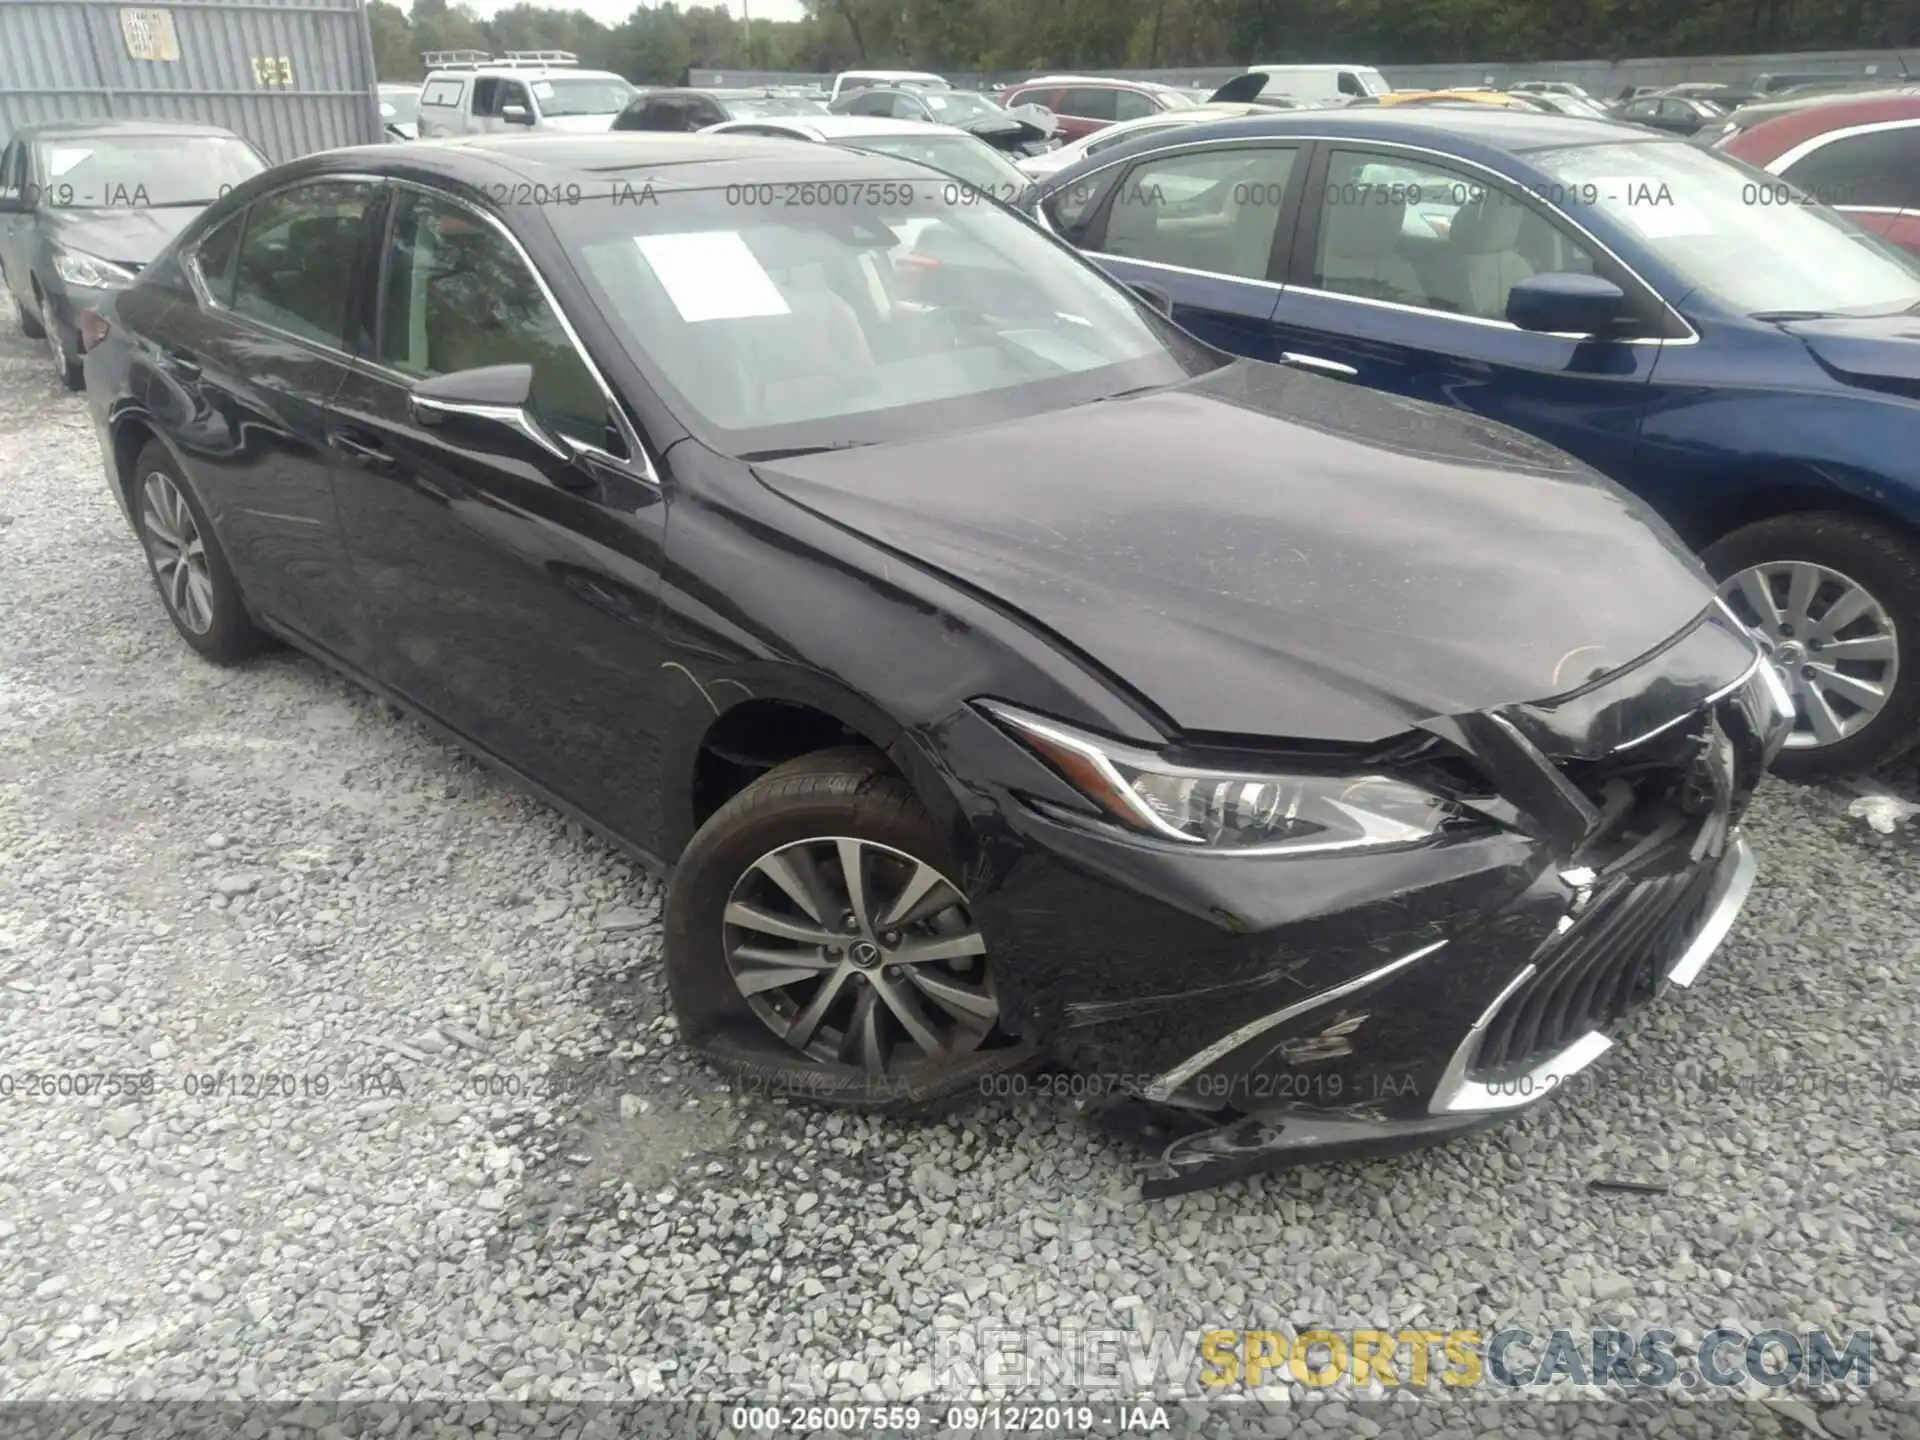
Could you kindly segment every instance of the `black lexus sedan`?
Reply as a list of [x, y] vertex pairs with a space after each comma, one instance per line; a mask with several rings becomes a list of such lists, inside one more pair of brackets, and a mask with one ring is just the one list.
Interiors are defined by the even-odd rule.
[[280, 639], [378, 691], [670, 878], [665, 976], [685, 1042], [747, 1084], [839, 1105], [915, 1111], [994, 1091], [1040, 1063], [1076, 1071], [1115, 1129], [1154, 1145], [1169, 1189], [1324, 1150], [1431, 1140], [1533, 1103], [1595, 1059], [1616, 1019], [1658, 990], [1691, 982], [1742, 906], [1754, 872], [1736, 822], [1786, 723], [1778, 676], [1672, 536], [1627, 494], [1544, 444], [1478, 418], [1215, 352], [1029, 223], [939, 174], [890, 157], [741, 136], [507, 136], [334, 152], [275, 169], [214, 207], [120, 296], [85, 364], [107, 472], [182, 640], [218, 664]]

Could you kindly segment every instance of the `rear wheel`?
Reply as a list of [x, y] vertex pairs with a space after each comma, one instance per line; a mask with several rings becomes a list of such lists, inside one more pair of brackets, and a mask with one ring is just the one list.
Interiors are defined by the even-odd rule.
[[1011, 1050], [987, 947], [932, 821], [904, 782], [871, 750], [839, 750], [804, 757], [768, 772], [722, 807], [697, 833], [676, 870], [667, 907], [666, 969], [674, 1008], [688, 1039], [720, 1068], [783, 1093], [852, 1108], [918, 1111], [978, 1088], [980, 1077], [1007, 1068]]
[[1730, 608], [1761, 637], [1789, 678], [1797, 713], [1796, 724], [1772, 768], [1787, 779], [1814, 780], [1864, 772], [1905, 751], [1920, 737], [1920, 551], [1912, 540], [1878, 524], [1838, 514], [1800, 514], [1767, 519], [1732, 533], [1709, 547], [1703, 556]]
[[168, 450], [156, 442], [148, 444], [136, 461], [132, 505], [152, 577], [175, 628], [192, 649], [214, 663], [231, 664], [258, 651], [266, 640], [247, 614], [223, 550], [195, 494]]

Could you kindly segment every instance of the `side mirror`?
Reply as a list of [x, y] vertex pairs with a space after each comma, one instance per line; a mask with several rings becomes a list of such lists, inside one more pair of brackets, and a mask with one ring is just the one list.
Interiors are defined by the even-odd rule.
[[1610, 333], [1625, 308], [1625, 294], [1619, 286], [1601, 277], [1577, 273], [1557, 272], [1536, 275], [1514, 284], [1509, 294], [1505, 318], [1521, 330], [1599, 338]]
[[512, 125], [533, 126], [533, 117], [531, 112], [527, 107], [516, 104], [510, 104], [502, 107], [501, 116], [505, 123]]
[[409, 408], [413, 419], [423, 427], [438, 429], [466, 428], [477, 437], [509, 431], [531, 442], [557, 460], [572, 460], [572, 451], [529, 410], [533, 373], [530, 364], [506, 364], [462, 370], [418, 382], [410, 389]]

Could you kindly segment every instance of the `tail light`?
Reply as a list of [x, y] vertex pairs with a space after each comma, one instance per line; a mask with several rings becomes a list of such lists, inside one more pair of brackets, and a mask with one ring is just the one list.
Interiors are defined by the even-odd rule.
[[105, 317], [94, 309], [83, 309], [78, 316], [78, 332], [83, 353], [89, 352], [103, 342], [110, 332], [111, 326]]

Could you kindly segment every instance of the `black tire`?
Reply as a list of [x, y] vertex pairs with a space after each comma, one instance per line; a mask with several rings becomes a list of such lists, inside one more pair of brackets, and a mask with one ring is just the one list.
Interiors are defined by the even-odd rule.
[[795, 1050], [751, 1009], [734, 980], [725, 948], [723, 916], [736, 884], [760, 858], [784, 845], [821, 836], [847, 836], [893, 849], [951, 876], [955, 873], [936, 828], [910, 789], [875, 750], [860, 748], [817, 752], [772, 769], [734, 796], [701, 827], [680, 859], [670, 887], [665, 916], [665, 966], [670, 999], [684, 1039], [693, 1049], [752, 1093], [783, 1096], [840, 1108], [919, 1116], [945, 1112], [982, 1094], [986, 1079], [1033, 1064], [1033, 1049], [997, 1032], [978, 1049], [913, 1076], [871, 1076], [858, 1066]]
[[[266, 646], [267, 637], [252, 623], [217, 536], [190, 481], [167, 449], [157, 441], [148, 443], [137, 458], [130, 488], [130, 506], [153, 580], [167, 614], [184, 641], [199, 655], [216, 664], [231, 665], [251, 656]], [[162, 573], [162, 558], [168, 547], [149, 530], [149, 523], [157, 518], [147, 487], [148, 479], [155, 476], [164, 476], [185, 505], [204, 554], [210, 621], [204, 629], [197, 628], [177, 607]]]
[[14, 306], [20, 330], [28, 339], [45, 339], [45, 331], [39, 320], [29, 313], [25, 305], [16, 295], [14, 299]]
[[84, 383], [84, 373], [81, 360], [75, 358], [80, 352], [78, 335], [69, 335], [62, 330], [57, 319], [50, 314], [45, 299], [36, 282], [34, 288], [37, 306], [41, 316], [41, 322], [31, 334], [46, 341], [59, 379], [64, 387], [70, 390], [80, 390]]
[[1752, 566], [1791, 561], [1809, 562], [1846, 575], [1870, 593], [1893, 622], [1898, 666], [1892, 695], [1880, 713], [1854, 734], [1824, 746], [1782, 749], [1772, 767], [1774, 774], [1797, 781], [1817, 781], [1865, 773], [1895, 758], [1920, 741], [1920, 543], [1888, 527], [1841, 513], [1800, 513], [1766, 519], [1730, 533], [1707, 548], [1702, 559], [1716, 579], [1723, 581]]

